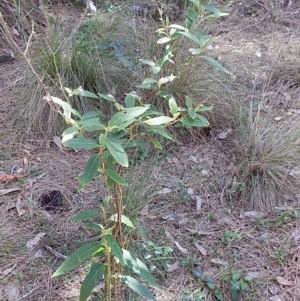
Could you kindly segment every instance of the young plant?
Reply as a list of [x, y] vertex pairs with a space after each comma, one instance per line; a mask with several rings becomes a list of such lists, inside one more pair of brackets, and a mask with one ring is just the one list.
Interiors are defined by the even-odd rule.
[[[165, 127], [179, 122], [183, 123], [187, 117], [185, 112], [180, 111], [174, 98], [169, 99], [169, 107], [172, 117], [166, 116], [156, 110], [150, 105], [142, 103], [142, 99], [134, 94], [128, 94], [124, 101], [124, 106], [116, 101], [113, 95], [95, 94], [81, 88], [74, 90], [65, 88], [70, 98], [74, 95], [106, 100], [114, 105], [117, 111], [106, 123], [101, 119], [100, 111], [93, 111], [82, 115], [67, 102], [49, 95], [44, 98], [58, 110], [62, 109], [61, 114], [69, 126], [62, 134], [64, 146], [75, 149], [94, 150], [85, 167], [83, 174], [78, 177], [79, 182], [78, 191], [90, 184], [96, 178], [102, 178], [107, 190], [107, 194], [102, 205], [98, 209], [78, 214], [73, 220], [78, 221], [93, 218], [102, 218], [103, 224], [97, 222], [87, 223], [86, 227], [98, 231], [99, 235], [92, 241], [82, 246], [68, 257], [64, 263], [57, 270], [52, 277], [60, 276], [74, 269], [89, 259], [93, 262], [91, 268], [82, 285], [80, 293], [80, 301], [85, 301], [100, 280], [104, 280], [104, 295], [101, 300], [121, 300], [121, 284], [125, 283], [134, 291], [140, 295], [151, 300], [156, 299], [147, 288], [136, 279], [123, 273], [125, 268], [130, 269], [151, 286], [155, 286], [155, 281], [146, 266], [133, 254], [126, 250], [129, 240], [128, 233], [135, 228], [129, 218], [123, 214], [124, 208], [122, 192], [122, 186], [127, 186], [128, 184], [123, 176], [124, 169], [129, 167], [129, 149], [141, 145], [145, 139], [149, 139], [156, 148], [163, 148], [155, 136], [161, 136], [173, 140], [172, 136]], [[105, 258], [101, 263], [95, 259], [99, 257]], [[96, 134], [92, 140], [88, 132]], [[196, 122], [193, 126], [204, 126]], [[111, 212], [110, 217], [107, 212]]]
[[277, 261], [279, 265], [284, 265], [285, 262], [287, 257], [289, 254], [290, 243], [288, 242], [288, 238], [285, 236], [284, 236], [278, 247], [274, 246], [272, 252], [270, 252], [269, 256]]
[[[208, 275], [204, 275], [202, 269], [197, 266], [198, 262], [198, 260], [193, 258], [189, 259], [185, 259], [180, 262], [181, 265], [188, 267], [189, 270], [196, 278], [201, 280], [212, 292], [218, 300], [223, 301], [224, 299], [223, 295], [221, 291], [212, 277]], [[189, 299], [182, 299], [184, 300], [188, 300]], [[189, 300], [194, 300], [195, 299], [191, 299]]]
[[173, 249], [171, 247], [167, 246], [163, 247], [159, 246], [153, 242], [149, 241], [141, 244], [140, 248], [143, 252], [143, 256], [145, 261], [150, 263], [150, 271], [157, 271], [161, 273], [162, 273], [167, 270], [167, 265], [173, 257], [169, 256], [171, 255], [169, 254], [173, 252]]
[[[185, 96], [184, 102], [184, 95], [190, 95], [190, 91], [189, 87], [193, 86], [196, 77], [198, 83], [199, 71], [198, 61], [204, 58], [207, 62], [217, 69], [228, 74], [228, 71], [217, 61], [214, 58], [204, 55], [207, 48], [212, 42], [212, 36], [203, 32], [198, 30], [200, 23], [207, 20], [221, 17], [229, 14], [223, 13], [211, 5], [203, 5], [197, 0], [190, 0], [191, 4], [187, 9], [186, 14], [185, 26], [170, 23], [168, 18], [164, 19], [161, 15], [162, 27], [155, 31], [161, 36], [157, 41], [157, 44], [162, 45], [164, 49], [162, 55], [159, 59], [152, 60], [140, 59], [142, 63], [149, 66], [152, 77], [145, 78], [143, 82], [137, 88], [153, 91], [155, 95], [153, 104], [162, 106], [164, 113], [168, 110], [164, 104], [161, 105], [161, 99], [168, 100], [174, 97], [179, 100], [178, 104], [186, 109], [180, 108], [183, 111], [188, 112], [186, 119], [182, 123], [183, 125], [189, 127], [199, 124], [204, 124], [208, 121], [202, 116], [200, 118], [197, 113], [211, 110], [211, 107], [207, 107], [202, 104], [194, 106], [191, 97]], [[191, 48], [186, 49], [186, 45]]]
[[233, 301], [239, 301], [242, 295], [242, 293], [248, 290], [249, 290], [249, 284], [252, 279], [253, 278], [249, 276], [245, 276], [243, 279], [241, 275], [241, 270], [239, 271], [235, 271], [231, 276], [230, 282], [230, 286], [229, 290], [232, 300]]
[[241, 239], [241, 235], [238, 230], [231, 231], [229, 230], [225, 230], [225, 231], [222, 237], [221, 236], [221, 241], [224, 242], [232, 242], [232, 241]]

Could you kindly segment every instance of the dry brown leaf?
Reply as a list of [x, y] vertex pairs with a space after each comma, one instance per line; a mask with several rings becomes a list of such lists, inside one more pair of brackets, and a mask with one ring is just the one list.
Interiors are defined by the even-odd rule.
[[31, 155], [30, 151], [26, 150], [22, 150], [29, 156], [31, 156]]
[[222, 248], [218, 248], [217, 251], [217, 255], [218, 253], [219, 257], [224, 257], [224, 252]]
[[14, 267], [7, 269], [1, 272], [0, 273], [0, 279], [2, 279], [8, 275], [14, 268]]
[[176, 261], [175, 263], [171, 265], [167, 264], [167, 272], [173, 272], [178, 269], [179, 265], [179, 261]]
[[7, 299], [5, 300], [12, 301], [19, 301], [20, 299], [20, 294], [19, 285], [18, 287], [17, 283], [14, 282], [9, 284], [5, 287], [5, 292], [7, 296]]
[[15, 191], [19, 191], [22, 189], [18, 187], [13, 187], [15, 188], [4, 189], [0, 189], [0, 195], [5, 195]]
[[248, 212], [244, 212], [243, 216], [246, 217], [255, 217], [260, 216], [262, 217], [266, 215], [262, 212], [254, 211], [250, 211]]
[[145, 206], [144, 206], [140, 212], [141, 215], [146, 216], [149, 214], [149, 206], [147, 205]]
[[6, 182], [14, 179], [15, 178], [11, 175], [4, 174], [0, 174], [0, 181], [2, 182]]
[[171, 192], [171, 189], [169, 188], [165, 188], [161, 189], [161, 190], [156, 193], [158, 194], [167, 194]]
[[190, 162], [191, 160], [192, 162], [197, 164], [198, 162], [199, 164], [199, 161], [196, 157], [191, 155], [189, 158]]
[[18, 31], [18, 29], [17, 31], [14, 27], [11, 29], [13, 34], [19, 36], [20, 36], [20, 33]]
[[25, 156], [23, 159], [23, 163], [25, 167], [29, 165], [29, 162], [27, 158]]
[[277, 296], [273, 296], [269, 298], [270, 300], [271, 301], [283, 301], [280, 296], [276, 295]]
[[172, 243], [174, 244], [175, 243], [175, 239], [174, 238], [169, 231], [165, 230], [165, 234], [166, 236], [171, 242]]
[[42, 158], [41, 160], [41, 157], [36, 157], [36, 160], [39, 162], [41, 162]]
[[19, 216], [23, 215], [26, 211], [23, 209], [21, 209], [21, 196], [20, 194], [17, 198], [16, 206], [16, 210], [17, 210]]
[[40, 249], [36, 252], [35, 253], [33, 256], [33, 259], [40, 258], [44, 257], [43, 256], [43, 252], [42, 249]]
[[252, 278], [263, 278], [263, 273], [259, 271], [255, 271], [247, 273], [247, 276], [250, 276]]
[[53, 138], [53, 142], [54, 142], [61, 152], [65, 152], [64, 151], [61, 138], [57, 136], [54, 136]]
[[149, 215], [148, 218], [153, 221], [154, 220], [160, 219], [159, 218], [159, 217], [155, 215]]
[[32, 248], [38, 244], [40, 242], [41, 238], [45, 236], [45, 233], [38, 233], [34, 238], [28, 241], [27, 241], [26, 245], [27, 249], [31, 249]]
[[183, 247], [176, 241], [174, 242], [177, 247], [183, 254], [187, 255], [188, 254], [188, 250]]
[[20, 167], [20, 169], [19, 167], [16, 171], [17, 174], [20, 174], [24, 172], [24, 169]]
[[225, 261], [219, 258], [213, 258], [215, 259], [211, 259], [210, 261], [215, 264], [222, 265], [228, 265], [228, 262]]
[[295, 284], [294, 283], [293, 281], [290, 281], [286, 279], [283, 277], [277, 276], [279, 277], [276, 277], [277, 282], [283, 285], [291, 286]]
[[200, 212], [201, 211], [202, 201], [201, 197], [197, 195], [195, 196], [196, 202], [196, 208], [197, 212]]
[[204, 247], [203, 247], [196, 242], [194, 242], [194, 244], [199, 251], [203, 256], [206, 256], [207, 254], [207, 252]]
[[0, 173], [0, 181], [2, 182], [6, 182], [11, 180], [15, 178], [14, 177], [13, 175], [9, 175], [4, 173]]

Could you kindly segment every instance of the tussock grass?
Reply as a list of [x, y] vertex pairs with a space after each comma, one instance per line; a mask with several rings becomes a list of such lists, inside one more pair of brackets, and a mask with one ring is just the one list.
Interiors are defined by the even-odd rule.
[[[139, 74], [137, 57], [143, 50], [141, 45], [146, 44], [147, 36], [144, 32], [138, 32], [136, 23], [127, 16], [115, 14], [100, 14], [88, 20], [84, 21], [72, 39], [68, 39], [68, 33], [61, 30], [61, 24], [49, 26], [48, 34], [41, 37], [31, 55], [33, 65], [41, 77], [48, 86], [53, 95], [67, 99], [64, 87], [76, 88], [81, 87], [95, 93], [110, 93], [119, 99], [125, 97], [125, 93], [130, 92], [132, 86]], [[57, 134], [62, 130], [60, 118], [57, 113], [53, 112], [41, 98], [42, 92], [36, 79], [29, 75], [26, 85], [35, 86], [25, 99], [24, 109], [21, 114], [31, 121], [28, 127], [46, 134]], [[73, 107], [83, 113], [93, 110], [101, 110], [104, 116], [108, 116], [112, 113], [113, 107], [105, 101], [76, 97], [68, 100]]]
[[271, 117], [261, 116], [265, 114], [259, 111], [254, 118], [243, 116], [240, 126], [235, 131], [233, 140], [232, 151], [236, 157], [237, 169], [237, 181], [244, 186], [240, 191], [238, 198], [242, 197], [242, 201], [245, 202], [246, 207], [257, 210], [272, 211], [276, 206], [295, 199], [296, 194], [300, 191], [299, 179], [300, 161], [299, 163], [300, 149], [300, 119], [296, 116], [287, 116], [284, 121], [275, 122]]
[[[141, 210], [147, 205], [147, 203], [153, 199], [157, 191], [156, 182], [153, 176], [152, 177], [153, 168], [157, 158], [155, 157], [149, 161], [142, 158], [135, 163], [126, 173], [126, 179], [129, 185], [123, 189], [123, 200], [125, 207], [126, 216], [131, 218], [136, 219], [138, 214], [140, 214]], [[147, 146], [139, 151], [146, 152], [151, 151], [150, 146]], [[134, 153], [137, 155], [139, 150]]]
[[[46, 26], [46, 22], [45, 17], [39, 8], [40, 2], [39, 0], [7, 0], [0, 2], [0, 12], [3, 18], [7, 24], [9, 28], [13, 28], [12, 33], [16, 39], [22, 42], [26, 41], [31, 32], [32, 26], [33, 24], [35, 27], [35, 32], [42, 31], [42, 28]], [[7, 38], [2, 24], [0, 24], [0, 46], [4, 48], [11, 46], [9, 41]]]

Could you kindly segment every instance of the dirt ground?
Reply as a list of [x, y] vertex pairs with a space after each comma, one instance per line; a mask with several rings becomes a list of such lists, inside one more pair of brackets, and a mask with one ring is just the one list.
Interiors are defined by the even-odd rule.
[[[135, 191], [146, 190], [148, 202], [136, 216], [145, 235], [136, 234], [134, 248], [152, 241], [158, 246], [170, 246], [173, 251], [158, 258], [154, 255], [146, 261], [147, 265], [157, 265], [153, 273], [159, 286], [151, 289], [158, 301], [193, 300], [192, 294], [201, 291], [206, 294], [205, 300], [218, 300], [211, 289], [191, 272], [190, 267], [197, 267], [212, 278], [222, 293], [225, 301], [233, 300], [228, 290], [234, 275], [240, 274], [237, 280], [248, 285], [238, 300], [300, 301], [300, 222], [299, 199], [292, 202], [281, 201], [282, 206], [272, 213], [250, 211], [235, 198], [230, 198], [236, 191], [230, 190], [234, 177], [235, 159], [226, 141], [218, 135], [227, 129], [212, 128], [210, 135], [191, 143], [186, 139], [163, 152], [154, 164], [146, 160], [131, 169], [128, 173]], [[22, 62], [16, 62], [0, 66], [1, 86], [0, 107], [0, 174], [22, 174], [20, 178], [0, 183], [0, 300], [53, 301], [78, 300], [80, 285], [85, 276], [86, 266], [59, 278], [51, 279], [52, 274], [62, 261], [59, 255], [68, 255], [89, 238], [80, 224], [69, 221], [76, 213], [99, 206], [104, 193], [101, 181], [95, 181], [81, 192], [76, 192], [77, 183], [76, 179], [89, 157], [88, 153], [83, 151], [75, 152], [58, 147], [55, 137], [37, 138], [37, 134], [26, 132], [16, 118], [22, 76], [21, 71]], [[252, 1], [218, 1], [231, 15], [209, 26], [216, 39], [211, 49], [231, 72], [237, 88], [237, 101], [248, 102], [256, 95], [263, 93], [267, 109], [271, 108], [282, 114], [288, 110], [299, 109], [300, 83], [299, 69], [295, 71], [294, 66], [299, 66], [300, 40], [299, 29], [300, 7], [297, 1]], [[45, 197], [52, 191], [59, 192], [59, 200], [54, 210], [45, 208]], [[145, 175], [146, 179], [143, 189], [138, 185], [141, 173]], [[287, 76], [283, 68], [290, 68], [292, 76]], [[32, 241], [39, 233], [43, 237], [36, 242]], [[139, 250], [141, 256], [145, 256], [145, 250]], [[154, 252], [148, 244], [146, 251]], [[127, 300], [139, 300], [132, 297]]]

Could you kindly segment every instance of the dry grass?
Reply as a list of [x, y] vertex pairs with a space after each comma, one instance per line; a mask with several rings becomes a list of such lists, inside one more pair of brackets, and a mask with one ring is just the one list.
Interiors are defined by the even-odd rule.
[[[176, 260], [195, 258], [200, 262], [196, 265], [212, 277], [223, 293], [225, 300], [231, 300], [229, 293], [230, 278], [235, 270], [242, 270], [242, 275], [253, 275], [249, 290], [242, 295], [241, 301], [279, 300], [284, 301], [296, 301], [300, 300], [299, 257], [300, 230], [299, 225], [299, 162], [299, 122], [298, 118], [299, 78], [297, 71], [299, 64], [299, 36], [292, 25], [298, 9], [296, 1], [289, 7], [276, 3], [277, 15], [288, 24], [277, 22], [270, 6], [272, 1], [226, 1], [232, 16], [217, 23], [207, 25], [214, 33], [223, 32], [218, 35], [211, 51], [234, 75], [228, 79], [221, 78], [215, 73], [202, 95], [199, 89], [199, 101], [204, 93], [215, 107], [210, 117], [212, 121], [210, 136], [192, 144], [188, 135], [168, 157], [153, 164], [145, 162], [136, 166], [128, 176], [134, 184], [129, 194], [137, 198], [130, 204], [132, 210], [138, 206], [143, 209], [142, 214], [134, 213], [146, 235], [136, 234], [131, 248], [137, 249], [140, 243], [150, 241], [162, 246], [171, 246], [174, 250], [166, 263], [173, 264]], [[8, 300], [7, 293], [16, 281], [20, 295], [25, 300], [35, 301], [40, 300], [50, 301], [73, 300], [77, 298], [80, 285], [86, 271], [84, 267], [56, 280], [51, 280], [50, 276], [61, 261], [47, 251], [41, 244], [28, 251], [25, 243], [41, 231], [46, 233], [46, 240], [58, 252], [67, 255], [87, 238], [78, 223], [70, 223], [70, 218], [78, 212], [96, 207], [104, 192], [100, 182], [95, 182], [78, 195], [75, 191], [77, 184], [74, 179], [81, 170], [88, 157], [87, 153], [60, 152], [50, 138], [32, 139], [33, 133], [24, 136], [20, 123], [14, 123], [15, 93], [8, 98], [0, 97], [0, 171], [9, 173], [12, 169], [23, 168], [25, 177], [20, 180], [1, 184], [0, 189], [20, 186], [20, 191], [0, 197], [0, 300]], [[207, 294], [206, 301], [216, 301], [215, 297], [203, 282], [196, 279], [186, 267], [181, 266], [173, 272], [153, 272], [160, 287], [154, 290], [158, 300], [181, 300], [184, 288], [201, 289]], [[63, 195], [63, 211], [46, 214], [36, 202], [41, 194], [51, 190], [60, 190]], [[17, 90], [22, 79], [20, 66], [16, 63], [2, 67], [1, 82], [7, 94]], [[248, 204], [258, 209], [277, 209], [261, 217], [247, 211]], [[227, 242], [223, 241], [225, 230], [238, 233], [241, 238]], [[186, 193], [189, 187], [202, 201], [201, 209], [197, 210], [195, 200]], [[184, 254], [165, 233], [166, 229], [188, 253]], [[234, 131], [224, 140], [219, 139], [218, 135], [229, 127]], [[25, 213], [19, 216], [16, 206], [18, 200]], [[289, 281], [289, 285], [279, 284], [277, 276]], [[206, 250], [206, 256], [195, 246], [195, 241]], [[44, 257], [34, 259], [34, 254], [41, 249]], [[3, 278], [1, 272], [10, 268], [14, 269]], [[164, 188], [169, 188], [168, 193], [156, 194]], [[219, 264], [210, 260], [218, 258]]]

